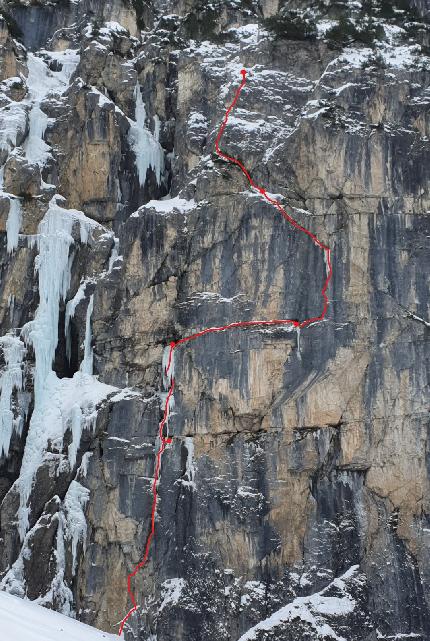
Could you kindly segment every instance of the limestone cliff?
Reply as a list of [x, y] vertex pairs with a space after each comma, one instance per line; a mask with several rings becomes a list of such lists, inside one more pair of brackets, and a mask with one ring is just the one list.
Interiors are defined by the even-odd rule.
[[0, 28], [0, 368], [0, 587], [113, 633], [131, 606], [126, 578], [143, 556], [150, 526], [155, 455], [166, 394], [163, 368], [169, 343], [206, 328], [255, 319], [304, 319], [319, 315], [326, 264], [318, 247], [292, 227], [248, 185], [241, 171], [214, 154], [215, 137], [245, 67], [248, 80], [222, 137], [222, 149], [244, 163], [255, 181], [282, 202], [294, 218], [332, 249], [333, 275], [326, 318], [297, 332], [288, 327], [258, 327], [208, 334], [175, 350], [175, 390], [168, 424], [169, 442], [162, 459], [155, 526], [148, 562], [132, 581], [139, 607], [124, 627], [126, 641], [365, 641], [430, 638], [429, 370], [430, 170], [430, 5], [428, 0], [211, 0], [2, 0]]

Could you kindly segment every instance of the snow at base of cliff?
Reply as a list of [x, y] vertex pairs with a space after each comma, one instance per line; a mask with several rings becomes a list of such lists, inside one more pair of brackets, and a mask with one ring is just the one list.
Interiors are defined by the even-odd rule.
[[2, 638], [17, 641], [111, 641], [118, 639], [117, 635], [102, 632], [75, 620], [42, 607], [29, 601], [15, 597], [4, 592], [0, 592], [0, 618], [2, 622]]

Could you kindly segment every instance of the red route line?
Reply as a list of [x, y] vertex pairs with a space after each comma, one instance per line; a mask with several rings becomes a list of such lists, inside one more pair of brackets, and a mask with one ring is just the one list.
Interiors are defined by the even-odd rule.
[[318, 248], [324, 251], [326, 266], [326, 277], [321, 292], [324, 303], [321, 315], [300, 321], [289, 319], [258, 320], [235, 322], [219, 327], [211, 327], [171, 342], [167, 365], [164, 373], [170, 385], [166, 398], [162, 420], [159, 425], [159, 436], [161, 444], [156, 455], [156, 461], [152, 487], [153, 500], [151, 514], [151, 527], [146, 543], [144, 555], [142, 559], [128, 576], [127, 590], [133, 605], [121, 622], [119, 630], [120, 636], [129, 617], [138, 609], [134, 593], [131, 587], [131, 581], [146, 563], [149, 555], [150, 546], [155, 533], [155, 521], [157, 497], [157, 486], [160, 474], [161, 458], [167, 444], [172, 443], [172, 438], [163, 436], [163, 431], [168, 419], [170, 400], [173, 394], [175, 383], [173, 376], [169, 376], [174, 351], [178, 346], [210, 333], [215, 333], [237, 328], [261, 326], [291, 325], [299, 329], [324, 319], [328, 309], [329, 301], [326, 293], [333, 273], [331, 262], [331, 251], [329, 247], [321, 242], [311, 231], [301, 225], [288, 214], [279, 201], [271, 197], [264, 188], [260, 187], [254, 182], [245, 166], [239, 160], [228, 155], [219, 149], [219, 144], [231, 112], [237, 103], [242, 90], [246, 83], [247, 70], [241, 69], [242, 80], [236, 91], [233, 101], [227, 109], [215, 141], [215, 149], [217, 154], [225, 160], [239, 167], [247, 179], [251, 188], [257, 191], [268, 202], [274, 206], [287, 221], [291, 225], [308, 236]]

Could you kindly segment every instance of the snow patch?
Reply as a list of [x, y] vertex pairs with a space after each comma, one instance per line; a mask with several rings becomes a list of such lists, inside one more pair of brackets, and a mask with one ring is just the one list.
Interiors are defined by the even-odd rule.
[[134, 213], [131, 217], [139, 217], [139, 214], [145, 209], [154, 209], [159, 213], [165, 214], [172, 213], [174, 210], [184, 214], [190, 211], [196, 207], [196, 203], [194, 199], [188, 200], [175, 196], [177, 197], [158, 200], [151, 200]]
[[186, 581], [182, 578], [173, 578], [171, 579], [165, 580], [161, 586], [161, 593], [163, 600], [159, 608], [158, 612], [160, 612], [167, 606], [171, 606], [177, 604], [186, 585]]
[[119, 637], [98, 630], [75, 620], [53, 611], [42, 607], [36, 603], [13, 596], [4, 592], [0, 592], [0, 615], [2, 622], [2, 632], [5, 639], [10, 639], [14, 641], [60, 641], [107, 641], [113, 641]]
[[[296, 620], [300, 620], [310, 625], [315, 632], [315, 639], [330, 639], [334, 641], [344, 641], [323, 618], [327, 615], [331, 617], [344, 616], [353, 612], [356, 604], [347, 591], [344, 580], [354, 575], [358, 570], [358, 566], [353, 566], [341, 577], [335, 580], [320, 592], [304, 597], [297, 597], [289, 604], [275, 612], [271, 616], [254, 626], [240, 637], [239, 641], [251, 641], [257, 638], [260, 632], [273, 630], [282, 625]], [[339, 589], [343, 596], [324, 596], [329, 588], [334, 586]]]

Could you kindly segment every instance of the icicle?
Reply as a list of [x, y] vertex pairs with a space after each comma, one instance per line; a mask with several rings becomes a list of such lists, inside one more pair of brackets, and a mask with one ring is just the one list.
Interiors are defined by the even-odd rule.
[[7, 238], [7, 249], [8, 253], [12, 253], [16, 249], [18, 245], [19, 233], [22, 221], [21, 204], [18, 198], [9, 198], [9, 212], [6, 224]]
[[91, 326], [91, 318], [93, 311], [93, 307], [94, 297], [92, 294], [87, 308], [86, 319], [85, 339], [84, 348], [84, 358], [82, 362], [79, 370], [83, 373], [93, 375], [93, 350], [91, 344], [92, 337]]
[[71, 235], [74, 219], [70, 213], [57, 205], [56, 201], [52, 198], [48, 210], [39, 226], [39, 254], [35, 262], [39, 275], [39, 292], [40, 302], [34, 320], [27, 323], [21, 331], [24, 338], [33, 345], [36, 359], [35, 378], [35, 403], [42, 397], [44, 383], [51, 369], [58, 341], [59, 301], [65, 298], [70, 282], [69, 249], [74, 240]]
[[66, 348], [66, 356], [70, 364], [71, 356], [71, 340], [70, 321], [74, 316], [76, 308], [81, 301], [85, 299], [85, 290], [87, 283], [86, 281], [80, 283], [80, 285], [78, 290], [73, 299], [69, 300], [66, 305], [65, 316], [65, 326]]
[[3, 349], [6, 366], [0, 378], [0, 456], [8, 456], [11, 438], [14, 430], [19, 431], [22, 426], [22, 419], [19, 417], [15, 420], [12, 408], [12, 394], [15, 389], [19, 391], [23, 390], [23, 376], [22, 363], [26, 350], [20, 339], [10, 334], [0, 338], [0, 344]]
[[297, 354], [300, 361], [301, 359], [301, 351], [300, 336], [301, 338], [300, 330], [300, 326], [298, 325], [296, 326], [297, 338]]
[[[21, 333], [25, 340], [33, 345], [36, 363], [34, 377], [34, 407], [23, 455], [20, 475], [16, 482], [20, 495], [20, 506], [18, 510], [18, 530], [22, 541], [28, 528], [30, 510], [28, 504], [35, 474], [42, 463], [44, 454], [49, 440], [62, 439], [64, 427], [70, 419], [72, 406], [70, 398], [75, 402], [78, 397], [81, 408], [87, 407], [89, 402], [88, 395], [92, 398], [103, 398], [113, 389], [89, 378], [92, 384], [85, 387], [85, 374], [79, 372], [80, 379], [58, 379], [52, 369], [52, 365], [58, 340], [59, 301], [65, 298], [70, 282], [71, 262], [69, 258], [69, 251], [73, 241], [71, 233], [75, 221], [83, 225], [95, 225], [78, 210], [66, 210], [61, 208], [54, 197], [49, 204], [49, 208], [39, 226], [39, 254], [34, 262], [39, 276], [39, 305], [34, 319], [24, 326]], [[82, 389], [76, 389], [76, 384], [82, 384]]]
[[331, 257], [331, 250], [327, 248], [328, 249], [325, 249], [323, 253], [324, 255], [324, 259], [326, 270], [326, 274], [328, 278], [330, 271], [330, 267], [329, 265]]
[[72, 440], [68, 448], [68, 459], [72, 470], [75, 466], [77, 453], [79, 448], [82, 434], [83, 425], [82, 416], [82, 412], [81, 408], [79, 404], [76, 404], [72, 407], [70, 420], [71, 424]]
[[164, 151], [159, 142], [160, 123], [157, 116], [154, 117], [155, 130], [154, 136], [146, 126], [146, 111], [141, 92], [140, 85], [136, 84], [134, 95], [136, 103], [135, 112], [135, 121], [130, 121], [129, 140], [131, 146], [136, 156], [136, 163], [140, 186], [144, 188], [147, 171], [150, 167], [154, 170], [158, 186], [161, 182], [161, 177], [165, 166]]

